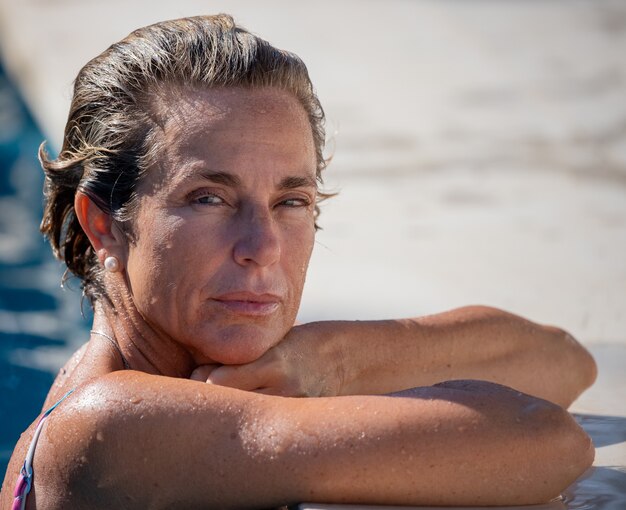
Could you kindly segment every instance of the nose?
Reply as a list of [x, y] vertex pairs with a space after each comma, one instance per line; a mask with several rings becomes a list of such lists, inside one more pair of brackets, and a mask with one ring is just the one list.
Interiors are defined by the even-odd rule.
[[237, 263], [244, 266], [253, 264], [262, 267], [269, 266], [275, 263], [280, 259], [281, 251], [280, 240], [276, 223], [270, 212], [264, 211], [251, 211], [247, 214], [243, 214], [238, 226], [239, 234], [234, 246], [233, 256]]

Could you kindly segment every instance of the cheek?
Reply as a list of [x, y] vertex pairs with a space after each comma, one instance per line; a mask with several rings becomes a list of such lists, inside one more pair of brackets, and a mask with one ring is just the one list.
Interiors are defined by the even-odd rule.
[[299, 281], [303, 286], [314, 244], [315, 236], [315, 231], [314, 227], [307, 224], [291, 231], [287, 235], [286, 249], [283, 255], [284, 259], [289, 266], [289, 269], [292, 279]]
[[199, 282], [208, 280], [223, 264], [229, 240], [227, 238], [229, 228], [222, 228], [205, 220], [199, 221], [188, 217], [164, 213], [144, 222], [141, 226], [136, 245], [129, 251], [129, 270], [131, 283], [141, 285], [141, 289], [132, 288], [136, 298], [141, 290], [143, 302], [153, 302], [166, 297], [168, 302], [163, 305], [171, 306], [173, 296], [180, 295], [178, 301], [194, 298]]
[[170, 291], [172, 287], [169, 283], [175, 276], [177, 268], [184, 267], [185, 261], [180, 258], [187, 252], [176, 248], [177, 244], [175, 238], [180, 229], [176, 218], [156, 216], [150, 219], [140, 218], [136, 230], [135, 243], [130, 246], [128, 254], [128, 278], [132, 294], [137, 304], [150, 304], [158, 300], [160, 295]]

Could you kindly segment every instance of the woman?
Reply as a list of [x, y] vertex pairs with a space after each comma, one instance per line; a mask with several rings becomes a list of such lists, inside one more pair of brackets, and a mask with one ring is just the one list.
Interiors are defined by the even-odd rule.
[[[91, 337], [60, 372], [43, 407], [59, 404], [22, 435], [9, 465], [2, 493], [2, 506], [34, 508], [263, 508], [301, 501], [447, 505], [493, 505], [538, 503], [555, 497], [593, 462], [593, 448], [589, 439], [564, 410], [595, 379], [595, 366], [589, 354], [566, 333], [487, 307], [469, 307], [435, 316], [401, 321], [312, 323], [293, 327], [315, 235], [323, 160], [323, 114], [302, 61], [235, 26], [230, 17], [223, 15], [169, 21], [138, 30], [87, 64], [78, 75], [61, 154], [53, 160], [40, 153], [46, 176], [47, 203], [42, 226], [56, 253], [79, 278], [95, 312]], [[22, 472], [15, 498], [11, 489]]]

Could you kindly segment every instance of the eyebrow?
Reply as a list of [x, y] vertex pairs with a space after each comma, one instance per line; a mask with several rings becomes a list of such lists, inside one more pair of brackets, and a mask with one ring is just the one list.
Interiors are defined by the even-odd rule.
[[[214, 183], [232, 187], [241, 187], [242, 184], [240, 178], [235, 175], [226, 172], [216, 171], [204, 171], [200, 173], [203, 178]], [[315, 178], [308, 176], [287, 176], [279, 184], [278, 189], [283, 190], [294, 189], [304, 187], [310, 187], [317, 188], [317, 184]]]
[[215, 171], [207, 171], [201, 171], [201, 176], [205, 179], [217, 184], [220, 184], [231, 187], [241, 187], [241, 180], [237, 176], [225, 172]]
[[290, 177], [287, 177], [282, 180], [279, 185], [279, 189], [283, 190], [288, 189], [292, 189], [304, 187], [312, 187], [317, 188], [316, 180], [312, 177], [308, 176], [304, 177], [298, 176], [294, 176]]

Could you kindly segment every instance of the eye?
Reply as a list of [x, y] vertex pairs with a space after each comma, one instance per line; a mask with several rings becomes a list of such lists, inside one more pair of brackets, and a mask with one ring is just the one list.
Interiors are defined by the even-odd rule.
[[298, 197], [290, 197], [281, 201], [276, 205], [290, 208], [305, 207], [309, 206], [311, 202], [308, 198]]
[[308, 202], [302, 199], [298, 199], [292, 198], [294, 199], [288, 199], [281, 202], [280, 205], [282, 205], [290, 207], [295, 207], [304, 206], [308, 205]]
[[206, 195], [197, 198], [196, 201], [201, 204], [214, 205], [220, 204], [224, 201], [219, 197], [215, 195]]
[[204, 205], [220, 205], [225, 204], [225, 200], [218, 195], [212, 192], [205, 190], [199, 190], [190, 195], [190, 200], [193, 204]]

